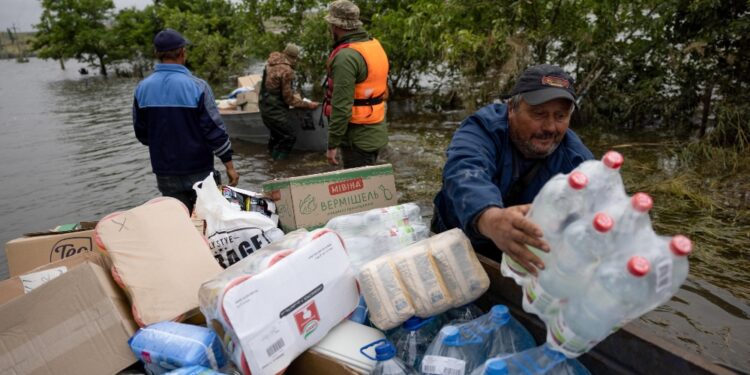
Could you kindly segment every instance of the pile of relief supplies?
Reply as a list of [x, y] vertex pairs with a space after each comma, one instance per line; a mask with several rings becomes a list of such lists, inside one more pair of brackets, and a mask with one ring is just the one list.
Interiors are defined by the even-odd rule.
[[249, 75], [238, 77], [238, 87], [224, 98], [215, 100], [217, 107], [220, 111], [225, 113], [234, 111], [247, 112], [259, 112], [259, 97], [262, 75], [256, 74]]
[[[211, 175], [194, 186], [198, 197], [192, 219], [178, 200], [160, 197], [127, 211], [113, 213], [98, 221], [94, 239], [109, 261], [112, 278], [127, 295], [133, 319], [140, 328], [127, 342], [140, 364], [136, 367], [149, 374], [313, 374], [317, 373], [473, 375], [490, 374], [589, 374], [588, 370], [575, 359], [622, 325], [671, 295], [684, 279], [670, 279], [668, 288], [651, 295], [647, 306], [629, 306], [613, 320], [601, 324], [606, 333], [586, 336], [567, 327], [553, 327], [554, 318], [577, 306], [594, 311], [595, 300], [584, 300], [587, 291], [563, 298], [544, 296], [545, 304], [525, 302], [524, 309], [540, 316], [552, 329], [567, 329], [568, 341], [585, 336], [585, 343], [559, 342], [559, 334], [550, 334], [541, 346], [502, 304], [483, 312], [473, 303], [488, 290], [491, 282], [465, 234], [457, 228], [432, 236], [415, 203], [409, 203], [347, 214], [330, 219], [324, 227], [308, 231], [303, 228], [282, 232], [274, 201], [249, 190], [217, 186]], [[567, 238], [565, 227], [594, 220], [590, 212], [614, 210], [612, 215], [643, 221], [641, 206], [623, 196], [608, 198], [614, 205], [578, 203], [556, 209], [566, 211], [567, 223], [555, 222], [555, 234]], [[598, 283], [596, 270], [614, 262], [626, 262], [621, 281], [648, 275], [648, 267], [631, 252], [617, 257], [612, 249], [609, 262], [595, 257], [587, 264], [577, 266], [588, 270], [589, 282]], [[581, 191], [579, 172], [612, 174], [614, 169], [597, 162], [552, 180], [564, 194]], [[537, 279], [504, 259], [502, 270], [525, 288], [525, 300], [547, 280], [543, 270]], [[673, 259], [662, 254], [657, 247], [686, 247], [684, 242], [667, 246], [641, 223], [638, 230], [651, 235], [653, 251], [642, 253], [644, 259], [656, 263]], [[551, 203], [534, 202], [537, 215]], [[657, 277], [638, 279], [657, 283]], [[345, 370], [333, 372], [333, 363]], [[565, 282], [572, 275], [564, 274], [559, 278]]]

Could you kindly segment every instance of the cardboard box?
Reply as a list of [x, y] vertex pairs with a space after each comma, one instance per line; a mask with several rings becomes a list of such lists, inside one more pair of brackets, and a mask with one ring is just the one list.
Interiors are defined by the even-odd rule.
[[286, 370], [284, 373], [287, 375], [318, 375], [322, 374], [331, 375], [358, 375], [360, 373], [342, 363], [337, 361], [322, 354], [308, 350], [295, 359]]
[[136, 362], [127, 342], [137, 328], [130, 315], [130, 307], [125, 297], [110, 277], [106, 270], [93, 262], [85, 262], [29, 293], [0, 306], [0, 374], [114, 374]]
[[93, 229], [96, 223], [81, 223], [81, 229], [51, 231], [25, 234], [23, 237], [7, 242], [5, 249], [7, 258], [9, 273], [11, 277], [20, 275], [37, 267], [81, 253], [101, 250], [97, 245], [93, 237]]
[[260, 74], [254, 74], [250, 75], [238, 77], [238, 87], [242, 87], [255, 88], [258, 83], [262, 80], [262, 75]]
[[253, 104], [257, 105], [259, 103], [259, 99], [258, 94], [256, 91], [248, 91], [237, 94], [236, 100], [236, 104], [238, 105]]
[[90, 262], [98, 265], [108, 271], [111, 265], [108, 258], [104, 254], [97, 251], [98, 252], [86, 252], [76, 256], [70, 257], [38, 267], [21, 275], [9, 278], [0, 282], [0, 306], [14, 298], [27, 294], [48, 280], [44, 280], [50, 278], [49, 274], [45, 274], [44, 271], [57, 270], [62, 270], [63, 273], [85, 262]]
[[265, 182], [262, 186], [264, 193], [269, 196], [276, 202], [281, 228], [286, 232], [299, 228], [312, 229], [323, 226], [333, 217], [397, 204], [397, 195], [392, 165], [388, 164], [341, 170], [333, 172], [276, 180]]

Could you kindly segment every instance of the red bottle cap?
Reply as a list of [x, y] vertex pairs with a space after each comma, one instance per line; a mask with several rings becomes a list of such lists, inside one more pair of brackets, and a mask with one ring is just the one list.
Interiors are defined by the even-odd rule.
[[645, 213], [649, 211], [653, 206], [653, 201], [650, 195], [646, 193], [640, 192], [633, 195], [631, 199], [631, 204], [633, 208], [637, 211]]
[[595, 216], [593, 220], [593, 226], [598, 232], [605, 233], [612, 229], [614, 225], [614, 221], [610, 216], [602, 212], [598, 212]]
[[624, 157], [619, 152], [613, 151], [609, 151], [602, 157], [602, 162], [608, 167], [614, 169], [619, 169], [624, 161]]
[[650, 265], [647, 259], [641, 256], [634, 256], [629, 259], [627, 265], [628, 271], [634, 276], [638, 277], [642, 277], [648, 273], [650, 269]]
[[675, 235], [670, 242], [670, 248], [672, 252], [676, 255], [681, 256], [687, 256], [692, 250], [692, 244], [691, 240], [687, 237], [683, 235]]
[[568, 180], [569, 185], [574, 189], [577, 190], [583, 189], [588, 183], [588, 179], [586, 175], [578, 171], [574, 171], [569, 175]]

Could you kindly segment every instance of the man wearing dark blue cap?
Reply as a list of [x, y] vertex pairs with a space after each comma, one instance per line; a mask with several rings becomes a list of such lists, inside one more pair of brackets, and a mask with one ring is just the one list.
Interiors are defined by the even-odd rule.
[[574, 79], [560, 67], [546, 64], [530, 67], [521, 74], [512, 90], [508, 104], [491, 104], [481, 109], [464, 120], [454, 135], [447, 151], [447, 160], [443, 170], [443, 185], [434, 200], [435, 208], [431, 229], [437, 233], [456, 227], [461, 228], [470, 239], [476, 251], [499, 261], [502, 251], [532, 273], [544, 268], [543, 262], [526, 248], [526, 244], [548, 251], [550, 246], [542, 239], [542, 231], [537, 225], [524, 217], [536, 195], [550, 178], [559, 173], [568, 173], [583, 161], [593, 159], [593, 155], [569, 127], [570, 119], [575, 107]]
[[143, 144], [149, 146], [152, 169], [156, 175], [158, 188], [163, 195], [178, 198], [192, 211], [197, 195], [192, 187], [194, 183], [205, 179], [214, 169], [214, 155], [224, 163], [230, 186], [236, 186], [240, 177], [233, 165], [231, 144], [223, 122], [216, 107], [212, 91], [206, 82], [192, 75], [185, 66], [187, 40], [175, 30], [166, 29], [157, 34], [154, 39], [155, 53], [160, 62], [151, 75], [139, 83], [135, 91], [133, 109], [133, 120], [136, 137]]

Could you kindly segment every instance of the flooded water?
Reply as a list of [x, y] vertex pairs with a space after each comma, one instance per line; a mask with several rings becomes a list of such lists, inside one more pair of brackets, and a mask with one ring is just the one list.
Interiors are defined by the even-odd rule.
[[[134, 139], [131, 120], [132, 92], [138, 81], [129, 79], [102, 79], [98, 77], [80, 77], [76, 63], [68, 62], [66, 71], [61, 71], [56, 63], [32, 59], [27, 65], [0, 59], [0, 182], [0, 242], [4, 243], [27, 232], [45, 230], [61, 224], [96, 220], [114, 211], [131, 208], [159, 195], [150, 169], [148, 150]], [[718, 362], [750, 372], [750, 262], [746, 240], [744, 248], [722, 248], [715, 243], [720, 240], [707, 235], [696, 238], [696, 252], [691, 258], [691, 275], [681, 291], [669, 303], [646, 315], [637, 322], [667, 339]], [[383, 158], [394, 165], [401, 202], [416, 201], [428, 216], [432, 213], [431, 199], [439, 188], [445, 150], [455, 129], [466, 114], [460, 111], [417, 115], [415, 108], [406, 103], [392, 103], [389, 111], [390, 145]], [[583, 128], [579, 133], [595, 154], [600, 155], [610, 147], [627, 143], [635, 146], [619, 149], [630, 163], [622, 168], [627, 187], [649, 190], [645, 181], [668, 174], [674, 149], [636, 143], [654, 141], [645, 135], [633, 136]], [[322, 154], [296, 152], [289, 161], [271, 162], [263, 146], [234, 141], [235, 165], [241, 175], [239, 187], [258, 191], [262, 182], [273, 178], [331, 171]], [[655, 228], [666, 234], [687, 231], [684, 227], [705, 219], [688, 215], [679, 206], [679, 197], [671, 199], [667, 193], [654, 192], [656, 204], [663, 206], [654, 215]], [[750, 222], [730, 218], [715, 217], [716, 225], [734, 233], [750, 233]], [[8, 276], [3, 250], [0, 254], [0, 280]]]

